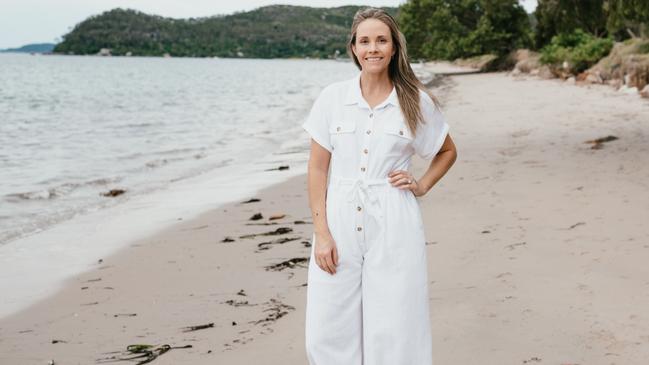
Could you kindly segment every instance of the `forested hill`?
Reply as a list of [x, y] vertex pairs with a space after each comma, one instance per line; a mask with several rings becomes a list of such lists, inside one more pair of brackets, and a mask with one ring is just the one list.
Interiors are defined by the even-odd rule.
[[[111, 55], [133, 55], [160, 56], [166, 54], [171, 56], [273, 58], [298, 57], [328, 58], [338, 52], [345, 54], [345, 45], [353, 16], [361, 6], [348, 6], [333, 8], [317, 8], [282, 5], [273, 5], [231, 15], [184, 19], [176, 19], [146, 14], [138, 11], [118, 8], [89, 18], [75, 26], [54, 49], [54, 53], [77, 54], [96, 54], [103, 48], [110, 49]], [[391, 15], [396, 16], [397, 8], [385, 8]]]

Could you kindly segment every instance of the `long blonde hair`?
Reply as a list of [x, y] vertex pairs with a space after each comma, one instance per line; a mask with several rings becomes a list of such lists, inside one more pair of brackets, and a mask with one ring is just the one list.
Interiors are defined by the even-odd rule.
[[420, 97], [419, 90], [424, 91], [433, 101], [436, 107], [440, 107], [439, 101], [421, 82], [416, 76], [413, 71], [408, 60], [406, 44], [406, 39], [399, 29], [395, 19], [384, 10], [370, 7], [370, 8], [359, 9], [354, 16], [351, 28], [351, 32], [347, 45], [347, 51], [359, 70], [363, 70], [357, 58], [353, 53], [352, 46], [356, 41], [356, 36], [358, 25], [363, 21], [367, 19], [376, 19], [382, 22], [388, 26], [390, 30], [393, 43], [396, 51], [388, 66], [388, 74], [395, 87], [402, 113], [412, 134], [415, 135], [417, 130], [418, 122], [424, 123], [420, 107]]

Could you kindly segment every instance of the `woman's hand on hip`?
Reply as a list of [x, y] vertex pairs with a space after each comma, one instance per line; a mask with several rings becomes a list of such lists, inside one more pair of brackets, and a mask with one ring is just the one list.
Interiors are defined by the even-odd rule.
[[321, 269], [333, 275], [336, 271], [336, 267], [338, 264], [338, 256], [336, 244], [331, 235], [316, 235], [316, 240], [314, 250], [314, 255], [316, 263]]
[[421, 190], [420, 186], [414, 176], [407, 171], [403, 170], [394, 170], [388, 174], [390, 182], [393, 186], [403, 190], [411, 190], [415, 196], [420, 196], [426, 194]]

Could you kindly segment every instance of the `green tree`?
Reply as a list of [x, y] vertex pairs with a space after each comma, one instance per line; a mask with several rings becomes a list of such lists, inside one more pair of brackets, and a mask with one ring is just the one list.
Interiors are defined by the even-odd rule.
[[534, 14], [537, 21], [535, 40], [536, 48], [541, 48], [550, 42], [555, 35], [562, 33], [571, 33], [577, 29], [581, 29], [584, 31], [597, 37], [607, 36], [607, 16], [604, 5], [607, 0], [538, 0], [538, 4]]
[[605, 5], [605, 8], [608, 13], [608, 18], [607, 25], [608, 31], [618, 39], [624, 39], [630, 36], [649, 37], [649, 1], [645, 0], [608, 0]]
[[437, 59], [453, 59], [490, 53], [503, 55], [515, 48], [530, 46], [531, 42], [531, 30], [528, 16], [517, 0], [411, 0], [401, 6], [399, 20], [404, 34], [408, 40], [410, 56], [414, 58]]

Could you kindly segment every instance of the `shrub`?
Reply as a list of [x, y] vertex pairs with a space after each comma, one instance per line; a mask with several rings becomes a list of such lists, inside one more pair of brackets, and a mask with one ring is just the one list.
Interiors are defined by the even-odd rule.
[[570, 65], [570, 71], [574, 73], [582, 72], [594, 64], [609, 53], [613, 45], [613, 40], [609, 38], [599, 38], [585, 32], [580, 29], [577, 29], [571, 33], [562, 33], [553, 37], [550, 43], [541, 50], [541, 55], [540, 59], [541, 63], [557, 67], [563, 64], [564, 61]]

